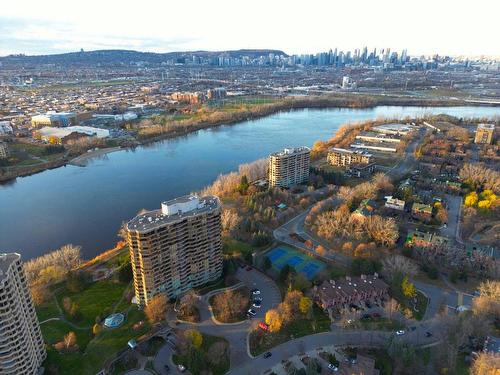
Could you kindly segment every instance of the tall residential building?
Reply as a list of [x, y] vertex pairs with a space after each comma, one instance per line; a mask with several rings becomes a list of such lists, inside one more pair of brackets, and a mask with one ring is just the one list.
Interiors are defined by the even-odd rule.
[[5, 159], [9, 157], [10, 156], [10, 152], [7, 144], [3, 142], [0, 142], [0, 159]]
[[0, 374], [7, 375], [30, 375], [37, 374], [46, 356], [45, 346], [30, 292], [27, 285], [20, 254], [14, 253], [0, 254]]
[[345, 149], [341, 148], [331, 148], [328, 153], [327, 158], [328, 163], [334, 166], [348, 166], [352, 164], [370, 164], [372, 161], [372, 155], [365, 151]]
[[287, 188], [308, 181], [309, 177], [310, 161], [310, 148], [303, 146], [302, 147], [292, 148], [286, 148], [281, 151], [271, 154], [269, 158], [269, 186], [274, 187], [282, 187]]
[[493, 124], [478, 124], [475, 137], [475, 143], [478, 144], [491, 144], [493, 141], [495, 130], [495, 125]]
[[176, 297], [186, 292], [190, 289], [218, 279], [222, 272], [221, 207], [218, 197], [208, 196], [200, 198], [194, 195], [188, 195], [161, 203], [161, 209], [144, 213], [137, 216], [126, 225], [127, 239], [130, 251], [136, 299], [141, 306], [147, 305], [156, 294], [164, 293], [170, 298]]

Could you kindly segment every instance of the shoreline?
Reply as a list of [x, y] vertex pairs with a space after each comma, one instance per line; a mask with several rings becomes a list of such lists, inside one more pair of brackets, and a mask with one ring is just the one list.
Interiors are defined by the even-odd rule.
[[70, 164], [77, 166], [85, 167], [88, 160], [112, 152], [130, 149], [139, 146], [147, 145], [168, 139], [178, 138], [198, 131], [225, 126], [231, 126], [246, 121], [261, 119], [278, 113], [309, 109], [333, 109], [337, 108], [356, 109], [369, 109], [381, 106], [414, 107], [458, 107], [462, 106], [477, 107], [500, 107], [500, 103], [483, 102], [468, 100], [458, 100], [428, 99], [401, 97], [366, 96], [362, 95], [356, 95], [342, 96], [286, 97], [283, 101], [270, 104], [260, 112], [243, 112], [238, 114], [232, 119], [224, 119], [213, 122], [209, 121], [202, 122], [150, 137], [138, 138], [135, 144], [130, 145], [105, 148], [84, 153], [71, 159], [63, 158], [53, 162], [32, 166], [26, 169], [9, 173], [0, 174], [0, 183], [7, 183], [14, 180], [18, 177], [25, 177]]
[[83, 167], [87, 166], [87, 162], [92, 159], [101, 156], [117, 151], [124, 149], [120, 146], [116, 146], [118, 147], [113, 147], [101, 148], [87, 151], [87, 152], [76, 157], [70, 160], [67, 164], [77, 166]]

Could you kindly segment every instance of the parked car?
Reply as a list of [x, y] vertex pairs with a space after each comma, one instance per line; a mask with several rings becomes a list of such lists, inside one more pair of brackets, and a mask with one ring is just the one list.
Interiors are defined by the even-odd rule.
[[264, 331], [267, 331], [265, 332], [269, 331], [269, 325], [264, 322], [260, 322], [258, 326]]
[[259, 289], [253, 289], [252, 292], [253, 295], [260, 295], [261, 293]]
[[246, 269], [246, 271], [251, 271], [252, 269], [252, 267], [251, 266], [247, 266]]
[[253, 305], [252, 306], [256, 308], [261, 308], [261, 301], [254, 301]]
[[403, 330], [398, 330], [397, 332], [396, 330], [396, 335], [401, 336], [399, 335], [404, 335], [405, 333], [405, 331]]
[[170, 372], [170, 367], [166, 364], [165, 363], [164, 368], [167, 373]]
[[260, 301], [258, 302], [262, 302], [263, 301], [262, 297], [258, 296], [253, 296], [253, 302]]
[[340, 369], [338, 367], [331, 363], [328, 364], [328, 369], [329, 369], [334, 372], [336, 372]]
[[184, 372], [186, 371], [186, 367], [181, 364], [178, 365], [178, 369], [180, 372]]
[[252, 309], [250, 309], [247, 311], [247, 315], [251, 316], [255, 316], [256, 315], [256, 311]]
[[272, 356], [272, 353], [268, 351], [269, 352], [264, 353], [263, 357], [266, 358], [268, 358]]
[[432, 333], [428, 331], [425, 333], [426, 338], [427, 337], [431, 337], [432, 335]]

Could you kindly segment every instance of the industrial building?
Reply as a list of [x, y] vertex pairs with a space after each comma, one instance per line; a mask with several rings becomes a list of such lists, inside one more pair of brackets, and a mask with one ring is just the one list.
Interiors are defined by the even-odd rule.
[[495, 129], [495, 125], [493, 124], [478, 124], [475, 136], [475, 143], [478, 144], [492, 144], [494, 137]]
[[126, 224], [127, 240], [130, 251], [136, 299], [139, 305], [143, 306], [148, 304], [157, 294], [164, 293], [171, 299], [181, 295], [191, 289], [216, 280], [222, 275], [221, 211], [221, 206], [218, 198], [214, 196], [199, 197], [194, 195], [188, 195], [161, 203], [161, 209], [146, 212], [137, 216]]
[[32, 127], [37, 128], [48, 126], [51, 127], [66, 127], [70, 126], [77, 125], [77, 114], [73, 112], [58, 112], [50, 111], [45, 114], [36, 115], [31, 118]]
[[269, 187], [279, 187], [288, 188], [308, 181], [309, 177], [310, 161], [310, 148], [303, 146], [302, 147], [292, 148], [286, 148], [278, 152], [272, 153], [269, 157]]
[[45, 346], [30, 292], [28, 288], [20, 254], [14, 253], [0, 254], [0, 318], [1, 328], [0, 351], [0, 374], [7, 375], [30, 375], [37, 374], [46, 356]]
[[65, 143], [65, 139], [66, 139], [72, 135], [77, 135], [93, 137], [101, 138], [105, 138], [109, 137], [109, 130], [105, 129], [98, 128], [86, 126], [73, 126], [69, 127], [62, 128], [50, 127], [45, 127], [37, 130], [33, 132], [33, 136], [44, 141], [52, 143], [59, 143], [57, 144]]

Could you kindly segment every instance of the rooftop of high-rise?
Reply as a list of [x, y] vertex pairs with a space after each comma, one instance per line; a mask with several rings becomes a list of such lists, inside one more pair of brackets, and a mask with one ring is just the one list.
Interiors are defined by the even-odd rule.
[[2, 282], [5, 278], [8, 270], [11, 264], [17, 261], [21, 258], [21, 255], [17, 253], [0, 253], [0, 282]]
[[305, 152], [310, 152], [310, 148], [305, 146], [302, 146], [298, 147], [291, 147], [285, 148], [277, 152], [271, 153], [270, 156], [277, 156], [277, 157], [290, 155], [297, 154]]
[[186, 218], [209, 212], [220, 207], [219, 199], [215, 196], [198, 197], [198, 196], [191, 194], [163, 202], [160, 209], [149, 211], [138, 215], [127, 223], [127, 229], [131, 231], [146, 232], [164, 225], [185, 219]]

